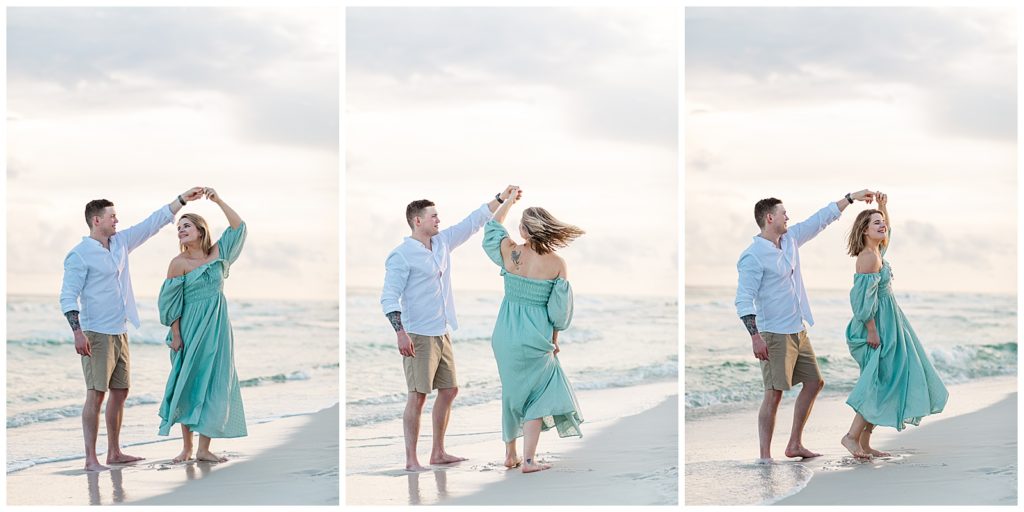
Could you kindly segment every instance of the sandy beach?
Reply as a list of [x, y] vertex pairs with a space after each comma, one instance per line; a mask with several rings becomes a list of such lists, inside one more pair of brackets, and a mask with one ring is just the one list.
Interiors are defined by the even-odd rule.
[[[390, 441], [396, 435], [401, 436], [400, 424], [385, 424], [370, 431], [359, 428], [347, 429], [346, 504], [351, 505], [605, 505], [620, 504], [649, 505], [674, 505], [678, 503], [678, 395], [675, 381], [624, 388], [584, 391], [578, 393], [584, 415], [583, 438], [560, 438], [552, 432], [542, 433], [537, 458], [554, 466], [551, 470], [525, 476], [518, 470], [507, 470], [502, 464], [504, 455], [499, 426], [500, 411], [494, 403], [455, 409], [447, 440], [448, 452], [470, 459], [451, 466], [433, 466], [426, 472], [409, 473], [404, 470], [404, 457], [399, 446]], [[430, 444], [428, 416], [424, 416], [419, 448], [421, 463], [426, 463]], [[366, 461], [380, 462], [370, 468]]]
[[336, 405], [311, 415], [295, 416], [249, 426], [249, 435], [245, 438], [214, 440], [213, 450], [229, 458], [229, 462], [217, 464], [193, 461], [183, 464], [173, 464], [169, 461], [180, 449], [180, 437], [161, 442], [132, 446], [127, 452], [147, 459], [132, 465], [115, 466], [111, 471], [88, 473], [82, 470], [83, 459], [43, 464], [7, 475], [7, 505], [197, 505], [339, 505], [339, 470], [338, 445], [339, 409]]
[[1017, 503], [1017, 385], [1015, 377], [998, 377], [950, 386], [950, 399], [944, 412], [924, 418], [920, 427], [909, 426], [904, 432], [878, 427], [871, 443], [878, 449], [890, 452], [893, 456], [866, 461], [855, 460], [838, 442], [853, 418], [849, 408], [839, 396], [818, 400], [805, 431], [804, 444], [824, 456], [806, 461], [786, 459], [782, 454], [791, 426], [792, 399], [784, 400], [779, 413], [773, 444], [774, 465], [753, 464], [757, 455], [756, 412], [744, 409], [722, 414], [687, 418], [685, 431], [686, 453], [686, 505], [728, 504], [831, 505], [885, 504], [890, 505], [1013, 505]]

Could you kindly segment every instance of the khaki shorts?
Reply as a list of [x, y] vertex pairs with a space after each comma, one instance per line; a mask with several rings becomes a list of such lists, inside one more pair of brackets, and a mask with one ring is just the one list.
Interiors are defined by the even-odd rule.
[[81, 356], [82, 367], [88, 389], [106, 392], [108, 388], [119, 389], [129, 389], [130, 358], [127, 334], [112, 335], [87, 331], [83, 331], [90, 344], [92, 356]]
[[809, 383], [823, 380], [811, 344], [805, 330], [794, 334], [781, 334], [765, 332], [760, 333], [767, 345], [769, 357], [767, 361], [760, 361], [765, 389], [786, 390], [790, 389], [794, 383]]
[[453, 351], [449, 333], [442, 336], [427, 336], [409, 333], [415, 352], [415, 357], [403, 357], [404, 367], [408, 390], [428, 394], [434, 389], [457, 388]]

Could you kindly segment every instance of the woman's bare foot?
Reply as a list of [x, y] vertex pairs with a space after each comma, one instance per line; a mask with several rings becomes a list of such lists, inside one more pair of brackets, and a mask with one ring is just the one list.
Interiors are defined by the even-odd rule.
[[856, 458], [870, 459], [871, 455], [862, 451], [858, 440], [853, 438], [847, 433], [842, 437], [841, 444]]
[[172, 463], [181, 463], [191, 459], [192, 457], [192, 448], [184, 448], [177, 456], [172, 459]]
[[212, 462], [216, 463], [221, 462], [226, 462], [228, 459], [225, 457], [221, 457], [216, 455], [211, 452], [207, 451], [199, 451], [196, 455], [196, 460], [199, 461]]
[[522, 464], [522, 459], [513, 453], [512, 455], [507, 455], [504, 464], [504, 466], [510, 469], [518, 467]]
[[545, 464], [541, 464], [537, 462], [532, 459], [527, 459], [522, 465], [521, 470], [523, 474], [537, 472], [549, 469], [551, 468], [551, 465]]
[[85, 471], [90, 471], [94, 472], [105, 471], [110, 468], [101, 464], [97, 461], [94, 462], [87, 462], [85, 466]]

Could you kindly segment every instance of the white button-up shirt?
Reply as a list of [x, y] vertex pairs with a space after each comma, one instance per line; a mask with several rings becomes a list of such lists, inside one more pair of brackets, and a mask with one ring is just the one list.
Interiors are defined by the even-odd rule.
[[839, 218], [841, 213], [836, 203], [831, 203], [803, 222], [790, 226], [787, 233], [780, 237], [780, 248], [765, 238], [754, 236], [753, 242], [741, 255], [737, 265], [739, 275], [735, 303], [739, 317], [755, 314], [759, 331], [781, 334], [792, 334], [802, 331], [804, 320], [810, 327], [814, 323], [800, 269], [799, 247], [813, 238], [827, 226]]
[[163, 206], [140, 223], [115, 233], [109, 240], [109, 250], [104, 248], [98, 240], [87, 236], [69, 252], [64, 261], [64, 273], [60, 297], [61, 312], [78, 310], [81, 329], [106, 334], [124, 334], [127, 330], [127, 321], [138, 328], [140, 324], [130, 276], [128, 254], [158, 232], [160, 228], [171, 223], [175, 217], [168, 206]]
[[395, 311], [402, 312], [402, 322], [407, 332], [428, 336], [439, 336], [445, 334], [449, 328], [453, 331], [458, 329], [451, 283], [450, 254], [452, 250], [465, 242], [494, 216], [485, 203], [459, 223], [443, 230], [431, 238], [431, 248], [427, 249], [421, 242], [408, 237], [388, 255], [385, 265], [386, 269], [385, 281], [381, 298], [382, 309], [385, 314]]

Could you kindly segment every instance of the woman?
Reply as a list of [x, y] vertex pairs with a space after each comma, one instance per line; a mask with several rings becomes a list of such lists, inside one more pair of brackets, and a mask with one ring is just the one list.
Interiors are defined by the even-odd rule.
[[859, 459], [890, 455], [870, 447], [870, 436], [876, 424], [903, 430], [906, 423], [918, 425], [922, 417], [942, 411], [949, 395], [934, 369], [910, 324], [897, 304], [890, 285], [892, 273], [888, 262], [883, 259], [890, 242], [891, 227], [886, 195], [878, 191], [875, 196], [880, 209], [863, 211], [857, 217], [849, 235], [848, 253], [857, 258], [853, 289], [850, 294], [854, 317], [849, 323], [846, 333], [849, 348], [862, 373], [847, 402], [857, 413], [849, 431], [842, 439], [841, 444]]
[[[506, 448], [505, 467], [512, 468], [522, 465], [521, 472], [528, 473], [549, 469], [550, 465], [538, 463], [535, 458], [540, 432], [555, 427], [561, 437], [580, 436], [579, 424], [583, 422], [573, 390], [559, 363], [558, 332], [568, 328], [573, 314], [573, 301], [564, 261], [553, 252], [585, 233], [580, 228], [560, 222], [542, 208], [529, 208], [524, 211], [519, 229], [525, 243], [515, 244], [501, 224], [512, 204], [520, 199], [517, 188], [495, 213], [495, 219], [486, 224], [483, 245], [486, 254], [500, 267], [504, 282], [505, 294], [492, 336], [492, 348], [497, 362], [502, 388], [502, 433]], [[524, 437], [524, 461], [516, 454], [516, 438]]]
[[168, 337], [172, 366], [159, 414], [162, 419], [158, 434], [167, 436], [173, 424], [180, 423], [183, 437], [183, 451], [172, 460], [176, 463], [192, 458], [192, 432], [200, 433], [196, 461], [225, 462], [226, 458], [217, 456], [210, 451], [210, 439], [247, 436], [242, 400], [233, 357], [234, 346], [226, 299], [222, 292], [224, 279], [228, 277], [230, 264], [238, 258], [246, 237], [246, 226], [237, 213], [223, 201], [214, 189], [206, 188], [203, 194], [221, 208], [230, 225], [215, 245], [211, 243], [210, 231], [205, 220], [197, 214], [183, 214], [178, 223], [180, 254], [171, 260], [167, 278], [160, 291], [159, 304], [161, 323], [170, 326]]

